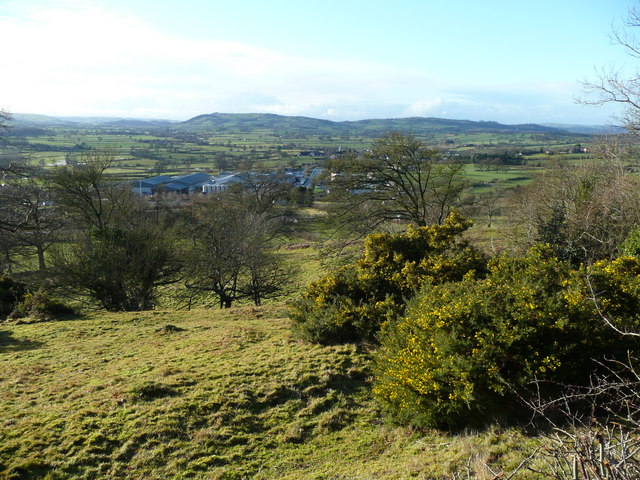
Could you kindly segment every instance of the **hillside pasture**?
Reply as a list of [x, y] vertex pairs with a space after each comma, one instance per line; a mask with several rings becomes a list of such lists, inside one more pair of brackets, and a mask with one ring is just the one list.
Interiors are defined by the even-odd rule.
[[369, 479], [450, 478], [467, 470], [486, 475], [485, 462], [495, 469], [515, 469], [536, 441], [515, 430], [491, 429], [459, 435], [387, 426], [371, 397], [369, 352], [365, 346], [349, 345], [325, 347], [303, 343], [291, 338], [283, 304], [262, 307], [241, 307], [223, 311], [161, 311], [115, 314], [96, 313], [82, 318], [38, 323], [3, 323], [0, 329], [0, 477], [8, 479], [65, 479], [69, 478], [172, 479], [184, 478], [221, 479]]

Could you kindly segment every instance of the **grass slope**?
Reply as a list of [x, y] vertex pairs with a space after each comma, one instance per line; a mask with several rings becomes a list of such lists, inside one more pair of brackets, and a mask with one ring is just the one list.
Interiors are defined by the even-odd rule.
[[[240, 307], [225, 311], [153, 312], [91, 315], [81, 319], [40, 323], [0, 323], [0, 479], [126, 478], [135, 479], [203, 478], [210, 479], [360, 479], [451, 478], [468, 467], [486, 473], [485, 462], [515, 469], [530, 441], [513, 430], [447, 435], [386, 426], [370, 394], [369, 354], [357, 345], [326, 347], [305, 344], [291, 339], [283, 305], [259, 307]], [[176, 325], [181, 331], [170, 331], [166, 325]]]

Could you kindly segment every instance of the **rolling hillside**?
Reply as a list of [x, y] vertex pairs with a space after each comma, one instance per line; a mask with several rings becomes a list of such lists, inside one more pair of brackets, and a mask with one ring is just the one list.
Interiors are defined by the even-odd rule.
[[568, 133], [562, 129], [532, 124], [518, 125], [505, 125], [494, 122], [480, 122], [465, 120], [454, 120], [418, 117], [391, 119], [377, 119], [337, 122], [306, 117], [294, 117], [269, 114], [234, 114], [215, 113], [198, 116], [174, 126], [176, 130], [191, 131], [213, 130], [218, 131], [232, 131], [237, 130], [249, 132], [260, 130], [282, 131], [331, 135], [348, 135], [377, 137], [390, 130], [409, 132], [417, 136], [421, 136], [438, 133], [528, 133], [562, 135]]
[[278, 135], [302, 135], [307, 134], [337, 136], [378, 137], [390, 130], [396, 130], [422, 137], [431, 135], [488, 133], [493, 134], [544, 134], [556, 136], [574, 136], [578, 133], [593, 133], [598, 131], [598, 127], [585, 127], [582, 131], [576, 126], [569, 126], [565, 129], [560, 126], [549, 126], [532, 124], [508, 125], [487, 121], [456, 120], [418, 117], [389, 119], [373, 119], [338, 122], [307, 117], [252, 113], [246, 114], [214, 113], [197, 116], [183, 122], [175, 122], [164, 120], [85, 117], [66, 117], [62, 118], [30, 114], [14, 114], [11, 123], [15, 128], [34, 127], [43, 128], [78, 127], [143, 128], [153, 130], [157, 132], [166, 131], [181, 133], [210, 132], [251, 134], [257, 132]]

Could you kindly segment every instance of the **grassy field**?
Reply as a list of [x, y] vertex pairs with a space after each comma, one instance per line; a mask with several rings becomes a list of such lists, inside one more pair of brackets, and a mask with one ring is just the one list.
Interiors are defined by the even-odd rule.
[[[419, 431], [388, 425], [370, 394], [370, 355], [367, 347], [352, 345], [329, 347], [305, 344], [291, 337], [283, 303], [261, 307], [240, 307], [227, 310], [162, 311], [114, 314], [97, 313], [80, 318], [39, 323], [0, 323], [0, 478], [9, 479], [157, 479], [180, 478], [225, 479], [360, 479], [457, 478], [468, 471], [477, 472], [475, 478], [493, 478], [485, 464], [497, 471], [514, 469], [536, 441], [515, 430], [490, 429], [449, 435], [434, 431]], [[525, 471], [516, 478], [528, 478]]]

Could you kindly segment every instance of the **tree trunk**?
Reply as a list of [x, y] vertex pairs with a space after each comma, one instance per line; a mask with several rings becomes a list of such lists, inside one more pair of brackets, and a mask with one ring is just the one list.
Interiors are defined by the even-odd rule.
[[227, 309], [231, 307], [233, 299], [231, 297], [227, 296], [220, 296], [220, 308], [223, 309], [221, 308]]
[[12, 260], [8, 249], [5, 250], [5, 254], [7, 269], [7, 274], [10, 275], [13, 273], [12, 268]]
[[42, 245], [37, 245], [37, 254], [38, 258], [39, 268], [40, 271], [44, 271], [46, 267], [44, 253], [45, 253], [43, 248]]

